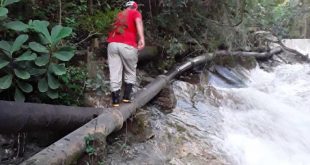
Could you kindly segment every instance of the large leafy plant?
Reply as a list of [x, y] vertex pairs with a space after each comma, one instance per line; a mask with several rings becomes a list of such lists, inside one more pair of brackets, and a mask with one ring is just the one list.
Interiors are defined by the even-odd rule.
[[13, 42], [1, 40], [0, 43], [0, 50], [1, 48], [0, 57], [0, 89], [4, 90], [12, 88], [15, 88], [15, 92], [14, 99], [20, 101], [24, 101], [25, 99], [24, 93], [31, 93], [34, 89], [33, 85], [37, 85], [39, 92], [47, 94], [51, 99], [55, 99], [59, 97], [57, 89], [61, 86], [58, 80], [58, 76], [65, 74], [66, 72], [65, 62], [69, 61], [74, 55], [74, 49], [66, 46], [62, 46], [61, 41], [72, 33], [72, 29], [67, 27], [63, 27], [59, 25], [54, 26], [50, 32], [48, 28], [49, 23], [46, 21], [33, 20], [27, 24], [17, 21], [10, 22], [5, 24], [6, 27], [15, 31], [36, 33], [39, 39], [35, 40], [34, 39], [30, 40], [28, 34], [20, 34]]
[[115, 17], [119, 11], [120, 10], [116, 9], [114, 10], [108, 10], [104, 12], [100, 11], [98, 11], [93, 15], [87, 15], [81, 18], [81, 19], [79, 22], [80, 27], [84, 30], [89, 32], [101, 34], [106, 34], [110, 29]]

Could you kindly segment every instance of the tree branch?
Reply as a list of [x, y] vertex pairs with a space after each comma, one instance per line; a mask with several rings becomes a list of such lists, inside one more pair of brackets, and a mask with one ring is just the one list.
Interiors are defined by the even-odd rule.
[[101, 34], [102, 33], [94, 32], [90, 32], [87, 37], [76, 43], [73, 45], [77, 46], [84, 42], [90, 38], [95, 35]]

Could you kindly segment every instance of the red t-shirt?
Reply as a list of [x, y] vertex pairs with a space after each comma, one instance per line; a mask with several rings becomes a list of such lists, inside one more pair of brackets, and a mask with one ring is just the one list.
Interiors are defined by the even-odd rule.
[[114, 24], [113, 23], [113, 28], [108, 37], [107, 42], [112, 43], [110, 42], [115, 42], [127, 44], [137, 48], [137, 33], [136, 24], [135, 22], [136, 18], [140, 18], [142, 19], [141, 13], [139, 11], [132, 9], [128, 9], [124, 11], [119, 13]]

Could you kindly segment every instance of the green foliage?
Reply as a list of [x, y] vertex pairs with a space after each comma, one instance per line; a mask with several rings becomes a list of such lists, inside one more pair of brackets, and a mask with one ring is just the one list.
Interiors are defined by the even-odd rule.
[[115, 17], [119, 11], [120, 10], [117, 9], [113, 10], [107, 10], [106, 12], [98, 11], [93, 15], [87, 15], [82, 18], [81, 19], [79, 23], [81, 28], [86, 31], [91, 32], [106, 34], [109, 30], [113, 22]]
[[21, 1], [19, 0], [0, 0], [0, 20], [4, 19], [6, 18], [8, 13], [8, 9], [6, 8], [8, 5]]
[[90, 135], [89, 135], [85, 137], [84, 136], [84, 140], [86, 144], [86, 153], [90, 156], [94, 155], [95, 153], [95, 149], [93, 145], [93, 144], [95, 140], [94, 136]]
[[[290, 37], [290, 31], [292, 24], [301, 11], [297, 4], [291, 1], [277, 0], [247, 0], [227, 1], [223, 0], [215, 1], [196, 1], [192, 0], [184, 1], [181, 0], [177, 1], [169, 0], [164, 2], [159, 14], [155, 16], [153, 15], [154, 20], [151, 26], [156, 24], [158, 30], [154, 36], [155, 42], [159, 41], [159, 45], [163, 47], [165, 51], [164, 58], [156, 68], [160, 68], [160, 70], [165, 70], [172, 67], [177, 56], [183, 56], [195, 55], [196, 52], [204, 52], [208, 51], [212, 52], [219, 48], [238, 50], [253, 50], [258, 47], [266, 46], [266, 42], [257, 42], [258, 39], [253, 32], [258, 31], [269, 31], [281, 38], [286, 37]], [[149, 32], [156, 31], [153, 29], [149, 30], [147, 26], [146, 28]]]
[[290, 26], [292, 22], [301, 11], [300, 10], [297, 5], [288, 1], [270, 0], [252, 0], [252, 4], [251, 2], [248, 6], [247, 4], [247, 9], [249, 12], [245, 20], [245, 24], [248, 26], [255, 26], [259, 28], [261, 30], [265, 30], [270, 31], [274, 34], [280, 37], [288, 37], [289, 33]]
[[77, 28], [79, 24], [79, 20], [87, 13], [87, 0], [80, 0], [76, 1], [68, 1], [63, 4], [63, 8], [64, 14], [63, 13], [64, 19], [63, 17], [64, 25], [71, 27], [76, 28]]
[[86, 82], [86, 88], [89, 90], [96, 92], [97, 95], [101, 95], [105, 94], [106, 95], [110, 92], [109, 87], [109, 81], [104, 79], [100, 73], [97, 73], [95, 78], [91, 79], [88, 79]]
[[173, 57], [174, 56], [179, 55], [177, 54], [182, 54], [186, 51], [187, 45], [181, 42], [176, 38], [171, 38], [173, 39], [170, 39], [168, 43], [169, 43], [169, 45], [167, 51], [168, 54]]
[[83, 105], [83, 96], [85, 84], [87, 77], [87, 72], [85, 68], [77, 67], [68, 67], [65, 75], [60, 76], [60, 80], [63, 85], [62, 85], [60, 94], [59, 99], [59, 103], [66, 105], [74, 105], [79, 106]]
[[[38, 84], [38, 88], [40, 92], [44, 93], [52, 99], [56, 99], [59, 95], [57, 90], [60, 86], [58, 76], [64, 75], [66, 72], [65, 62], [70, 60], [74, 55], [74, 49], [63, 45], [59, 42], [63, 39], [67, 37], [72, 33], [72, 29], [67, 27], [63, 27], [59, 25], [54, 26], [50, 32], [48, 28], [50, 22], [35, 20], [31, 20], [26, 24], [20, 21], [16, 21], [5, 23], [4, 26], [9, 29], [14, 30], [18, 33], [23, 32], [28, 32], [31, 34], [35, 33], [41, 39], [39, 40], [29, 39], [29, 34], [21, 34], [13, 41], [0, 40], [0, 73], [2, 76], [0, 79], [0, 89], [4, 89], [15, 88], [14, 98], [18, 101], [24, 101], [25, 97], [24, 93], [30, 93], [34, 90], [33, 85]], [[2, 1], [1, 5], [5, 5], [17, 2], [17, 0], [6, 1]]]

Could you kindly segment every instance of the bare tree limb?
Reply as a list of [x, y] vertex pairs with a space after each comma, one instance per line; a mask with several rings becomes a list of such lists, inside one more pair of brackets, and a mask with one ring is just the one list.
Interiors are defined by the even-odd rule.
[[73, 44], [76, 46], [79, 45], [87, 40], [92, 37], [92, 36], [101, 34], [102, 33], [94, 32], [90, 32], [87, 37], [83, 39], [77, 43]]
[[263, 52], [261, 53], [257, 52], [253, 52], [237, 51], [225, 51], [227, 50], [216, 51], [215, 54], [217, 55], [228, 56], [226, 55], [237, 56], [250, 56], [258, 58], [265, 58], [270, 57], [275, 54], [282, 52], [282, 49], [279, 47], [276, 48], [271, 50], [272, 51], [267, 52]]

